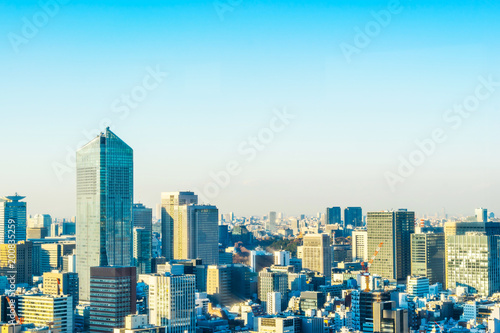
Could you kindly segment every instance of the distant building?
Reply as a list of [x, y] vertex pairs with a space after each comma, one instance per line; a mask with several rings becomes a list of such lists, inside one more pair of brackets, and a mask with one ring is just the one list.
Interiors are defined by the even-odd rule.
[[362, 227], [364, 226], [362, 208], [360, 207], [348, 207], [344, 209], [344, 227], [350, 226], [354, 229], [355, 228]]
[[277, 213], [275, 212], [270, 212], [268, 218], [268, 223], [267, 230], [268, 230], [272, 233], [276, 232], [277, 230]]
[[329, 279], [332, 271], [333, 260], [332, 255], [332, 248], [330, 244], [330, 237], [326, 234], [306, 234], [303, 239], [303, 246], [302, 248], [303, 252], [302, 265], [303, 267], [320, 273]]
[[412, 234], [411, 239], [411, 275], [424, 276], [428, 278], [431, 285], [438, 283], [445, 284], [445, 235], [442, 233], [426, 233], [424, 234]]
[[278, 251], [274, 253], [274, 264], [277, 265], [282, 266], [286, 266], [290, 265], [290, 261], [291, 255], [289, 251]]
[[26, 202], [23, 202], [24, 196], [20, 196], [16, 193], [14, 196], [0, 197], [0, 244], [14, 244], [21, 241], [26, 241], [27, 217], [27, 213]]
[[132, 315], [128, 315], [125, 319], [125, 328], [115, 328], [113, 333], [166, 333], [166, 327], [162, 326], [155, 326], [148, 324], [148, 315]]
[[152, 237], [150, 231], [144, 228], [140, 227], [135, 227], [133, 231], [133, 264], [137, 269], [137, 274], [150, 274], [152, 269], [151, 266], [152, 263], [151, 258], [151, 243]]
[[281, 294], [282, 308], [286, 308], [286, 304], [288, 303], [287, 295], [288, 287], [288, 275], [286, 272], [274, 271], [268, 268], [267, 268], [259, 273], [258, 284], [258, 297], [266, 311], [268, 310], [267, 306], [268, 296], [269, 293], [278, 292]]
[[488, 222], [488, 210], [484, 208], [479, 208], [475, 210], [476, 221], [479, 222]]
[[331, 207], [333, 208], [328, 208], [326, 209], [326, 213], [325, 224], [329, 225], [334, 224], [341, 224], [342, 220], [341, 219], [341, 207]]
[[368, 253], [368, 234], [367, 230], [357, 229], [352, 232], [352, 258], [353, 262], [359, 261], [363, 261], [367, 262], [369, 260]]
[[369, 212], [367, 220], [368, 240], [368, 254], [374, 253], [379, 244], [383, 242], [383, 246], [370, 268], [371, 274], [377, 274], [383, 277], [400, 281], [406, 281], [407, 276], [411, 274], [411, 236], [414, 232], [415, 226], [415, 213], [402, 209], [397, 211], [375, 212]]
[[185, 224], [188, 218], [187, 215], [187, 204], [198, 204], [198, 196], [191, 192], [165, 192], [161, 194], [162, 214], [162, 256], [166, 258], [166, 260], [177, 259], [183, 259], [183, 253], [187, 251], [185, 243], [187, 238], [187, 231]]

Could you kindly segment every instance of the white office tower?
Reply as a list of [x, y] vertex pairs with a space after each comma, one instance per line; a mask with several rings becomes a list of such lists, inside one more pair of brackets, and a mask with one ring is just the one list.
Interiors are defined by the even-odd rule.
[[425, 297], [428, 293], [429, 295], [429, 280], [427, 277], [419, 276], [408, 276], [407, 281], [407, 293], [418, 297]]
[[306, 234], [303, 239], [303, 248], [302, 246], [303, 254], [303, 267], [323, 274], [328, 279], [330, 279], [331, 275], [333, 260], [333, 255], [330, 243], [330, 237], [326, 234]]
[[195, 275], [171, 275], [167, 273], [165, 274], [143, 275], [141, 276], [149, 287], [149, 308], [150, 324], [158, 326], [166, 326], [166, 333], [196, 333], [195, 300], [196, 284]]
[[66, 295], [58, 295], [26, 294], [18, 297], [18, 316], [24, 319], [24, 323], [27, 324], [31, 323], [37, 326], [46, 327], [48, 323], [52, 323], [51, 333], [73, 333], [74, 326], [73, 313], [73, 297]]
[[479, 208], [475, 210], [475, 214], [477, 222], [488, 222], [488, 210], [484, 208]]
[[274, 253], [274, 261], [275, 265], [282, 266], [286, 266], [290, 265], [290, 259], [291, 255], [289, 251], [278, 251]]
[[282, 302], [282, 296], [280, 292], [269, 292], [267, 296], [267, 313], [271, 315], [274, 315], [278, 314], [282, 312], [282, 306], [281, 308]]
[[360, 261], [368, 261], [368, 233], [366, 229], [357, 229], [352, 232], [352, 258], [353, 262]]

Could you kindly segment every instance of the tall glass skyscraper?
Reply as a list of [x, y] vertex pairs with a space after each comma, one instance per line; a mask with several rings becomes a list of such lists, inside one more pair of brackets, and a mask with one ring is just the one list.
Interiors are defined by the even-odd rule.
[[21, 201], [26, 197], [20, 196], [17, 193], [13, 196], [9, 196], [0, 198], [0, 244], [14, 244], [20, 241], [26, 241], [26, 231], [27, 213], [26, 202]]
[[90, 267], [101, 266], [132, 266], [132, 259], [133, 239], [132, 235], [133, 223], [132, 218], [133, 196], [133, 150], [108, 128], [104, 132], [77, 151], [77, 270], [80, 281], [80, 300], [89, 300], [90, 292]]

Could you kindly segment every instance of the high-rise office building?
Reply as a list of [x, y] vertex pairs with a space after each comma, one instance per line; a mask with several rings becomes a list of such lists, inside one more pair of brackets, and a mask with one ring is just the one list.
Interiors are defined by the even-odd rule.
[[341, 207], [334, 207], [330, 208], [327, 208], [326, 211], [325, 224], [329, 225], [334, 224], [341, 224], [342, 220], [341, 219]]
[[137, 274], [150, 274], [152, 269], [151, 242], [152, 241], [151, 232], [143, 228], [139, 227], [135, 227], [133, 231], [133, 264], [137, 269]]
[[13, 196], [9, 196], [0, 198], [0, 244], [14, 244], [20, 241], [26, 241], [27, 213], [26, 202], [22, 201], [25, 197], [19, 196], [17, 193]]
[[461, 286], [468, 288], [469, 293], [476, 293], [480, 295], [488, 297], [500, 290], [500, 261], [499, 244], [500, 236], [477, 232], [468, 232], [464, 235], [455, 235], [447, 236], [447, 245], [446, 288], [450, 289]]
[[333, 255], [332, 248], [330, 244], [330, 237], [326, 234], [306, 234], [303, 239], [303, 246], [302, 248], [303, 252], [302, 265], [303, 267], [320, 273], [328, 279], [331, 277], [333, 262]]
[[31, 323], [40, 326], [45, 327], [51, 322], [51, 332], [56, 333], [73, 333], [74, 326], [73, 303], [72, 296], [66, 295], [52, 295], [32, 294], [30, 295], [26, 294], [18, 297], [18, 316], [23, 319], [25, 324]]
[[269, 213], [268, 218], [268, 224], [267, 229], [272, 233], [276, 232], [277, 228], [277, 213], [273, 211]]
[[183, 257], [178, 259], [202, 259], [202, 263], [206, 265], [215, 265], [219, 263], [219, 254], [218, 211], [217, 207], [208, 205], [189, 205], [187, 208], [187, 213], [188, 221], [187, 225], [188, 233], [186, 238], [182, 240], [182, 248], [186, 243], [187, 247], [187, 253], [183, 251]]
[[90, 267], [101, 266], [132, 266], [132, 248], [133, 244], [132, 233], [133, 179], [133, 150], [108, 128], [104, 132], [77, 151], [77, 268], [80, 280], [80, 300], [89, 300], [90, 276]]
[[113, 332], [113, 328], [123, 328], [125, 323], [125, 316], [136, 313], [136, 287], [137, 283], [135, 267], [90, 267], [90, 332], [96, 332], [106, 333]]
[[[138, 257], [142, 257], [146, 261], [151, 259], [152, 255], [152, 208], [148, 208], [142, 204], [138, 203], [133, 205], [133, 224], [134, 228], [141, 228], [145, 231], [140, 231], [141, 236], [140, 247], [141, 245], [140, 252], [142, 253], [138, 253], [135, 242], [136, 240], [134, 237], [134, 248], [133, 252], [134, 260], [137, 261]], [[134, 264], [138, 269], [138, 274], [147, 274], [151, 273], [151, 268], [145, 270], [138, 267], [136, 262]]]
[[[445, 238], [445, 273], [448, 272], [448, 265], [450, 261], [448, 259], [448, 246], [449, 236], [461, 235], [465, 235], [470, 232], [476, 232], [483, 233], [488, 236], [493, 235], [500, 235], [500, 222], [446, 222], [444, 226]], [[452, 286], [446, 286], [447, 289], [452, 288]], [[447, 277], [445, 275], [445, 280], [448, 281]]]
[[73, 309], [75, 309], [79, 302], [79, 296], [78, 275], [75, 273], [62, 273], [55, 271], [57, 272], [43, 273], [43, 290], [44, 294], [49, 295], [69, 295], [73, 297]]
[[275, 292], [281, 293], [281, 307], [285, 309], [288, 302], [287, 295], [288, 289], [288, 273], [281, 271], [274, 271], [268, 268], [266, 268], [259, 273], [258, 282], [258, 297], [262, 304], [264, 308], [267, 311], [268, 294]]
[[431, 285], [438, 283], [445, 284], [445, 237], [444, 233], [423, 233], [421, 234], [412, 234], [411, 239], [411, 275], [424, 276], [428, 278]]
[[359, 261], [368, 261], [368, 233], [366, 229], [357, 229], [352, 232], [352, 259], [354, 262]]
[[363, 227], [363, 219], [362, 208], [360, 207], [348, 207], [344, 209], [344, 227], [351, 226], [354, 228]]
[[161, 194], [162, 216], [162, 256], [168, 260], [180, 258], [182, 257], [183, 248], [180, 240], [174, 247], [174, 241], [177, 239], [186, 239], [188, 230], [182, 228], [187, 221], [187, 205], [198, 203], [198, 196], [191, 192], [165, 192]]
[[233, 264], [229, 265], [211, 265], [206, 268], [206, 292], [215, 302], [224, 306], [228, 306], [236, 303], [240, 303], [250, 298], [251, 298], [251, 288], [252, 274], [249, 267], [241, 264]]
[[[16, 284], [27, 284], [31, 286], [33, 283], [33, 243], [29, 241], [21, 241], [13, 246], [10, 244], [0, 244], [0, 275], [5, 276], [9, 276], [15, 273], [16, 279]], [[15, 264], [13, 264], [13, 256], [15, 259]]]
[[475, 210], [476, 221], [479, 222], [488, 222], [488, 210], [484, 208], [479, 208]]
[[152, 208], [147, 208], [144, 204], [140, 203], [135, 203], [137, 204], [133, 204], [133, 226], [146, 229], [147, 231], [151, 233], [152, 231]]
[[367, 220], [368, 242], [368, 254], [374, 253], [380, 243], [383, 242], [382, 248], [371, 266], [370, 271], [373, 274], [377, 274], [383, 277], [393, 279], [399, 281], [406, 281], [407, 276], [411, 274], [411, 236], [414, 232], [415, 226], [415, 213], [403, 209], [396, 211], [374, 212], [369, 212]]
[[195, 275], [172, 275], [168, 273], [163, 275], [157, 274], [146, 276], [146, 283], [149, 287], [149, 295], [148, 299], [150, 324], [158, 326], [162, 326], [166, 327], [166, 333], [192, 333], [196, 332], [195, 304], [196, 280]]

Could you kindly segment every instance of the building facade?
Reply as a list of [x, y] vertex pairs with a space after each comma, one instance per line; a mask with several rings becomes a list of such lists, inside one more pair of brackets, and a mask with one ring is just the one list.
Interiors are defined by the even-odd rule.
[[374, 253], [381, 242], [384, 243], [381, 249], [370, 268], [371, 274], [377, 274], [383, 277], [399, 281], [406, 281], [407, 276], [411, 274], [411, 236], [414, 232], [415, 228], [415, 213], [403, 209], [396, 211], [374, 212], [369, 212], [367, 219], [368, 243], [368, 254]]
[[331, 275], [333, 262], [333, 255], [332, 248], [330, 244], [330, 237], [326, 234], [306, 234], [303, 239], [303, 248], [302, 246], [303, 253], [302, 264], [303, 268], [309, 269], [320, 273], [329, 279]]
[[27, 213], [26, 202], [22, 201], [26, 197], [20, 196], [17, 193], [13, 196], [8, 196], [0, 198], [0, 244], [14, 244], [20, 241], [26, 241]]
[[90, 267], [101, 266], [132, 266], [132, 217], [133, 195], [133, 150], [117, 136], [107, 128], [104, 132], [77, 151], [77, 268], [80, 280], [80, 300], [89, 300], [90, 294]]

